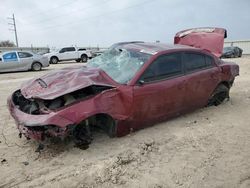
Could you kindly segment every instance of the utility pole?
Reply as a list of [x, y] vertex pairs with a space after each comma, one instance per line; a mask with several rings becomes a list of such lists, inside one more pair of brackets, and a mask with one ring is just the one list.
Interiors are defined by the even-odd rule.
[[15, 34], [16, 46], [19, 47], [18, 42], [17, 31], [16, 27], [16, 23], [14, 14], [13, 13], [12, 17], [10, 17], [6, 18], [11, 20], [11, 23], [7, 23], [10, 25], [14, 27], [15, 28], [8, 29], [15, 32]]

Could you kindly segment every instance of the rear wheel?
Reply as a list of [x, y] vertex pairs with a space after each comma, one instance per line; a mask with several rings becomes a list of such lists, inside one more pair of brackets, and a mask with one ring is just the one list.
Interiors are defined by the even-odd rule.
[[33, 62], [31, 69], [34, 71], [40, 71], [42, 67], [42, 66], [39, 62], [35, 62], [34, 64]]
[[208, 102], [208, 106], [212, 106], [213, 105], [217, 106], [221, 104], [225, 99], [229, 99], [229, 88], [223, 84], [220, 84], [214, 91]]
[[88, 58], [87, 55], [83, 54], [81, 57], [81, 61], [83, 62], [87, 62]]
[[57, 57], [51, 57], [50, 62], [53, 64], [57, 64], [59, 60], [58, 59]]

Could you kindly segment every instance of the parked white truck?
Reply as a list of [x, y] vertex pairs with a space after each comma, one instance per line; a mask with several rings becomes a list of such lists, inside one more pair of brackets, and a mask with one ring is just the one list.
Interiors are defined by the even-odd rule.
[[50, 63], [52, 64], [56, 64], [60, 61], [69, 61], [74, 60], [77, 62], [87, 62], [87, 60], [92, 58], [92, 54], [90, 50], [87, 50], [83, 48], [69, 47], [64, 47], [57, 51], [45, 54], [43, 55], [47, 57], [48, 57]]

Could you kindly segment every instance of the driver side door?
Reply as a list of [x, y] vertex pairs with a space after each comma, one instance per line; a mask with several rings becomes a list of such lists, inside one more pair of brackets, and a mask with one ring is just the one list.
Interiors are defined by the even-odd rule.
[[185, 96], [185, 79], [182, 62], [182, 52], [174, 52], [176, 53], [165, 54], [160, 56], [154, 61], [153, 61], [142, 75], [137, 85], [134, 86], [133, 97], [133, 121], [135, 122], [133, 126], [134, 129], [139, 129], [153, 124], [157, 122], [160, 122], [170, 117], [176, 116], [182, 113]]
[[2, 61], [0, 61], [0, 72], [17, 71], [18, 71], [19, 67], [20, 67], [20, 63], [17, 56], [16, 52], [11, 52], [3, 54], [2, 59], [1, 57]]

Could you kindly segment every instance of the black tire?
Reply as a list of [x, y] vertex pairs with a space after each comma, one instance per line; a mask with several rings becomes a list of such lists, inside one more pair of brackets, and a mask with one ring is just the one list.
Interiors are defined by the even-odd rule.
[[87, 62], [88, 58], [88, 56], [84, 54], [82, 55], [81, 56], [81, 61], [83, 62]]
[[34, 62], [31, 67], [32, 70], [35, 71], [39, 71], [43, 68], [42, 67], [41, 63], [37, 62]]
[[208, 102], [208, 106], [213, 106], [211, 105], [217, 106], [221, 104], [225, 99], [229, 99], [229, 88], [223, 84], [220, 84], [214, 91], [210, 98]]
[[53, 64], [57, 64], [59, 60], [58, 59], [57, 57], [51, 57], [50, 62]]
[[77, 59], [76, 62], [81, 62], [81, 59]]

